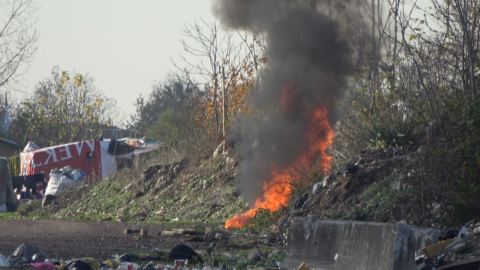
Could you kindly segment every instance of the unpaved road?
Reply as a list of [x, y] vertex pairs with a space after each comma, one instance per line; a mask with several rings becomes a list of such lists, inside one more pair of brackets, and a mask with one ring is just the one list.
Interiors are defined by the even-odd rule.
[[[161, 236], [162, 229], [162, 225], [138, 225], [127, 223], [123, 223], [99, 221], [87, 222], [44, 220], [20, 219], [18, 220], [0, 220], [0, 253], [6, 257], [12, 254], [18, 246], [24, 243], [28, 243], [35, 244], [49, 256], [49, 258], [66, 259], [78, 258], [87, 256], [102, 260], [107, 259], [116, 254], [121, 255], [122, 253], [135, 251], [142, 253], [151, 253], [155, 247], [165, 251], [168, 251], [176, 245], [185, 241], [185, 236]], [[148, 229], [148, 236], [143, 237], [139, 240], [135, 240], [133, 236], [123, 234], [123, 230], [132, 227]], [[203, 250], [202, 243], [189, 242], [188, 245], [195, 250]]]

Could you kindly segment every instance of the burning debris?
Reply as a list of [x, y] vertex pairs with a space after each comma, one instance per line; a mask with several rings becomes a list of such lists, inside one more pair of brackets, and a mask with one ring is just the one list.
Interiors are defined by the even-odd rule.
[[[244, 159], [241, 165], [241, 174], [238, 178], [239, 187], [248, 201], [255, 201], [254, 208], [227, 221], [226, 227], [240, 227], [248, 223], [255, 215], [256, 210], [261, 208], [273, 211], [287, 205], [292, 188], [292, 183], [300, 180], [300, 169], [316, 167], [315, 172], [327, 172], [330, 167], [331, 158], [325, 152], [332, 143], [333, 133], [330, 123], [336, 121], [333, 108], [334, 101], [341, 96], [347, 77], [352, 72], [351, 51], [342, 33], [339, 23], [321, 11], [327, 4], [320, 1], [263, 1], [255, 0], [245, 1], [218, 1], [216, 8], [223, 26], [265, 34], [267, 41], [267, 57], [270, 65], [261, 76], [259, 87], [252, 97], [251, 106], [261, 113], [261, 119], [239, 119], [237, 126], [233, 127], [233, 139], [238, 142], [240, 152]], [[337, 2], [330, 12], [338, 7]]]

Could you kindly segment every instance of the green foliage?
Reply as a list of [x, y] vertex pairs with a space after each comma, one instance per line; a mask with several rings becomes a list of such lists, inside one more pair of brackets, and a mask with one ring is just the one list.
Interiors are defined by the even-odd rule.
[[406, 220], [407, 218], [403, 209], [403, 203], [410, 201], [410, 197], [415, 196], [416, 186], [408, 185], [403, 181], [409, 176], [404, 175], [404, 171], [396, 169], [390, 175], [379, 181], [369, 186], [364, 192], [362, 196], [366, 206], [364, 209], [355, 209], [361, 211], [355, 214], [365, 217], [369, 216], [375, 220], [384, 222]]
[[367, 132], [366, 138], [371, 148], [382, 149], [386, 148], [390, 146], [402, 147], [412, 145], [415, 139], [413, 137], [413, 133], [415, 125], [412, 121], [406, 122], [400, 121], [391, 123], [379, 122], [374, 122], [371, 126], [367, 127], [366, 133]]
[[35, 88], [33, 95], [23, 102], [23, 108], [20, 109], [21, 114], [17, 115], [13, 126], [15, 134], [24, 139], [34, 141], [40, 146], [46, 146], [55, 145], [77, 141], [88, 138], [92, 138], [101, 133], [101, 125], [110, 125], [109, 121], [111, 114], [115, 108], [115, 102], [105, 97], [102, 92], [95, 87], [91, 77], [78, 74], [71, 76], [65, 71], [61, 71], [57, 67], [52, 70], [52, 76], [38, 83]]
[[[195, 85], [181, 78], [175, 74], [169, 74], [165, 81], [161, 83], [157, 83], [152, 86], [152, 90], [148, 97], [141, 96], [135, 101], [136, 113], [131, 116], [130, 125], [138, 131], [143, 134], [147, 133], [151, 136], [159, 137], [165, 135], [172, 135], [171, 131], [162, 131], [169, 133], [160, 135], [153, 134], [152, 126], [157, 125], [157, 130], [165, 127], [163, 122], [175, 120], [175, 122], [182, 118], [184, 119], [193, 113], [193, 107], [196, 102], [196, 96], [200, 93]], [[191, 128], [191, 124], [183, 121], [184, 129]], [[171, 116], [172, 109], [175, 114], [179, 114], [179, 116]], [[181, 141], [181, 139], [168, 139], [172, 141]]]
[[421, 146], [421, 150], [416, 152], [405, 166], [398, 168], [390, 175], [381, 181], [373, 184], [364, 192], [364, 201], [367, 207], [363, 209], [354, 209], [350, 215], [357, 215], [357, 218], [362, 218], [385, 221], [390, 220], [404, 220], [417, 225], [430, 226], [435, 223], [444, 226], [457, 226], [480, 214], [480, 159], [480, 107], [479, 102], [472, 102], [469, 106], [459, 105], [444, 107], [444, 112], [450, 117], [440, 117], [430, 123], [427, 134], [427, 138], [423, 141], [428, 143]]
[[147, 129], [146, 136], [153, 139], [158, 139], [167, 144], [174, 144], [179, 143], [189, 138], [192, 132], [194, 132], [193, 126], [191, 122], [191, 115], [184, 111], [176, 111], [170, 107], [159, 114], [158, 120], [151, 128]]

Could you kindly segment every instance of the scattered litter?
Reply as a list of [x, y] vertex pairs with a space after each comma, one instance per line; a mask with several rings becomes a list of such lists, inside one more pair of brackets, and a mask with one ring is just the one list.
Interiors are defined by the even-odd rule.
[[107, 265], [109, 267], [114, 268], [118, 268], [121, 263], [121, 262], [119, 258], [114, 258], [116, 259], [110, 259], [105, 261], [105, 265]]
[[92, 269], [88, 263], [80, 260], [73, 260], [65, 266], [64, 265], [63, 269], [73, 270], [71, 269], [80, 270], [90, 270]]
[[352, 164], [349, 163], [345, 165], [347, 166], [339, 170], [339, 173], [349, 173], [354, 174], [360, 170], [360, 166], [359, 168], [358, 163]]
[[51, 170], [49, 177], [49, 182], [45, 194], [48, 195], [56, 196], [66, 191], [71, 191], [75, 190], [79, 188], [85, 184], [85, 178], [86, 174], [83, 171], [75, 169], [69, 166], [67, 166], [59, 170]]
[[137, 228], [133, 228], [131, 229], [124, 229], [123, 233], [126, 234], [141, 234], [139, 235], [144, 236], [148, 234], [148, 230], [144, 229]]
[[172, 249], [169, 254], [170, 259], [176, 260], [181, 259], [186, 259], [190, 261], [197, 260], [201, 262], [203, 261], [199, 255], [192, 249], [188, 246], [183, 244], [179, 244]]
[[24, 152], [29, 152], [34, 151], [39, 149], [37, 145], [33, 142], [29, 141], [25, 147], [23, 151]]
[[228, 241], [232, 236], [228, 231], [220, 229], [219, 229], [217, 230], [216, 230], [208, 232], [206, 231], [204, 238], [205, 243], [206, 242], [210, 242], [214, 240]]
[[314, 185], [312, 190], [312, 194], [316, 194], [323, 188], [325, 188], [326, 184], [325, 185], [326, 181], [324, 180], [320, 182], [319, 182]]
[[121, 263], [122, 262], [135, 262], [140, 258], [134, 254], [130, 253], [126, 253], [124, 254], [119, 257]]
[[86, 263], [93, 269], [100, 269], [101, 264], [100, 263], [97, 259], [90, 257], [83, 257], [85, 258], [80, 258], [79, 260]]
[[182, 267], [188, 264], [188, 259], [176, 259], [178, 260], [174, 260], [174, 267], [175, 269], [179, 267]]
[[117, 269], [122, 270], [136, 270], [140, 268], [141, 267], [137, 264], [133, 262], [122, 262], [118, 267]]
[[42, 256], [47, 259], [47, 255], [35, 245], [33, 244], [22, 244], [14, 251], [13, 256], [18, 257], [22, 257], [28, 260], [34, 261], [33, 260], [34, 255], [37, 257]]
[[276, 259], [272, 259], [271, 264], [274, 268], [275, 267], [280, 268], [280, 264]]
[[308, 264], [307, 264], [304, 262], [303, 262], [295, 269], [298, 270], [308, 270], [309, 268]]
[[423, 249], [422, 250], [425, 255], [425, 256], [430, 257], [435, 255], [439, 252], [445, 249], [448, 245], [454, 241], [456, 240], [454, 239], [449, 239], [426, 247]]
[[307, 200], [309, 196], [309, 194], [308, 193], [304, 193], [304, 194], [296, 199], [294, 203], [294, 209], [298, 209], [303, 208], [306, 204]]
[[55, 264], [51, 262], [33, 262], [35, 263], [30, 263], [29, 266], [34, 269], [46, 269], [50, 270], [54, 268], [55, 266]]

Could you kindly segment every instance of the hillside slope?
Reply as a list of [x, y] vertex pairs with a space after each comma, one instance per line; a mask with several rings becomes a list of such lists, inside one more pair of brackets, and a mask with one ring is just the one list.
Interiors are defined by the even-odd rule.
[[125, 168], [94, 186], [85, 186], [75, 191], [61, 194], [54, 200], [43, 208], [39, 206], [21, 210], [25, 214], [39, 215], [48, 218], [86, 220], [98, 220], [108, 218], [120, 221], [160, 221], [164, 220], [213, 221], [223, 221], [236, 214], [248, 208], [248, 203], [244, 202], [236, 191], [234, 178], [239, 158], [230, 150], [231, 155], [213, 155], [215, 147], [206, 147], [191, 159], [185, 159], [166, 164], [158, 163], [154, 155], [145, 159], [141, 168]]

